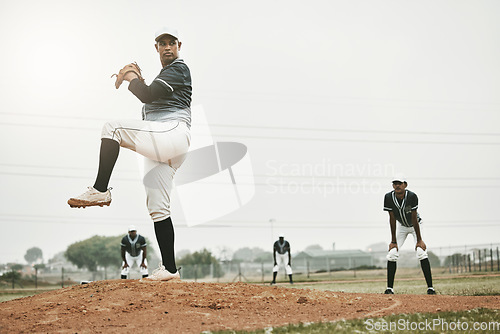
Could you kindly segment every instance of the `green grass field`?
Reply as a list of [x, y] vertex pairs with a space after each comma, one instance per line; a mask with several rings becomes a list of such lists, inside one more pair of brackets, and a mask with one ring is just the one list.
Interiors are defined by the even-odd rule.
[[7, 293], [9, 294], [4, 293], [0, 293], [0, 302], [2, 302], [9, 301], [9, 300], [21, 298], [29, 296], [34, 295], [34, 293], [28, 292], [24, 293]]
[[[379, 318], [344, 320], [328, 323], [318, 323], [291, 325], [277, 328], [270, 328], [254, 331], [223, 331], [213, 332], [213, 334], [227, 334], [232, 333], [239, 334], [298, 333], [302, 334], [355, 333], [500, 333], [500, 310], [480, 309], [466, 311], [433, 313], [421, 313], [392, 315]], [[285, 287], [303, 289], [315, 289], [356, 293], [381, 293], [386, 289], [385, 271], [377, 270], [373, 271], [333, 273], [334, 275], [323, 274], [312, 277], [316, 282], [307, 283], [303, 281], [293, 285], [284, 284]], [[438, 294], [470, 296], [500, 295], [500, 276], [498, 272], [488, 273], [457, 273], [451, 274], [443, 270], [435, 270], [434, 285]], [[419, 269], [398, 269], [395, 282], [396, 293], [403, 294], [426, 294], [426, 289], [425, 281]], [[330, 279], [334, 282], [321, 282]]]
[[496, 333], [500, 332], [500, 327], [499, 310], [479, 309], [457, 312], [443, 312], [438, 315], [430, 313], [422, 313], [394, 315], [378, 318], [367, 319], [343, 320], [330, 323], [318, 323], [291, 325], [277, 328], [268, 328], [255, 331], [221, 331], [213, 332], [213, 334], [267, 334], [271, 333], [282, 334], [318, 334], [337, 333], [341, 334], [362, 333], [400, 333], [404, 334], [417, 333], [434, 333], [438, 334], [445, 333]]
[[23, 290], [19, 289], [13, 290], [1, 290], [0, 288], [0, 303], [3, 302], [14, 299], [26, 297], [42, 293], [48, 291], [55, 290], [57, 289], [27, 289]]
[[20, 289], [0, 288], [0, 303], [3, 302], [14, 299], [26, 297], [42, 293], [47, 291], [56, 290], [59, 288], [57, 287], [45, 287], [37, 289], [33, 287], [28, 287], [30, 288]]
[[[500, 276], [479, 276], [467, 277], [440, 276], [434, 277], [433, 284], [438, 294], [475, 296], [486, 295], [500, 295]], [[311, 284], [305, 283], [295, 284], [289, 287], [298, 288], [306, 288], [357, 293], [382, 293], [386, 287], [386, 280], [374, 280], [366, 279], [366, 281], [359, 280], [353, 281], [337, 281], [333, 283], [319, 283]], [[396, 279], [394, 288], [396, 293], [403, 294], [425, 294], [427, 289], [424, 278], [420, 274], [410, 278]]]

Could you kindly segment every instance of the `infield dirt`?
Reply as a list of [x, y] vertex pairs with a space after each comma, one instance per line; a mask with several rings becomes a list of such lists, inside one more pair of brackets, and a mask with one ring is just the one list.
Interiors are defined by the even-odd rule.
[[251, 330], [303, 322], [322, 322], [356, 318], [375, 317], [393, 314], [464, 310], [482, 307], [500, 310], [500, 296], [393, 295], [373, 294], [358, 294], [306, 289], [291, 289], [284, 286], [275, 286], [240, 283], [198, 283], [182, 281], [166, 282], [141, 282], [137, 280], [105, 280], [79, 285], [0, 303], [0, 333], [128, 333], [135, 332], [160, 333], [197, 333], [222, 329]]

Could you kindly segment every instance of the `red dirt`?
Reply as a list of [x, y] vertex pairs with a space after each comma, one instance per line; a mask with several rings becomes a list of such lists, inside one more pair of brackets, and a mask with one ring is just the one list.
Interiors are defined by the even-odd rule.
[[393, 295], [344, 293], [306, 289], [291, 289], [286, 287], [237, 283], [197, 283], [181, 281], [167, 282], [141, 282], [137, 280], [107, 280], [74, 286], [0, 303], [0, 333], [110, 333], [141, 332], [145, 330], [149, 333], [197, 333], [222, 329], [250, 330], [293, 323], [331, 321], [346, 319], [382, 316], [392, 314], [465, 310], [481, 307], [500, 310], [500, 296]]

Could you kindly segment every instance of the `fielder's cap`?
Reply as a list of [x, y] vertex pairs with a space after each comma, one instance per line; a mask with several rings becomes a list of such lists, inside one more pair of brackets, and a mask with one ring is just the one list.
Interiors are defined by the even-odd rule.
[[284, 237], [284, 233], [280, 233], [279, 236], [280, 237]]
[[137, 231], [136, 227], [134, 225], [130, 225], [128, 228], [129, 233], [130, 232], [133, 231]]
[[158, 41], [161, 37], [165, 35], [169, 35], [174, 37], [179, 40], [179, 34], [177, 30], [173, 28], [169, 27], [162, 27], [162, 28], [155, 32], [155, 41]]
[[399, 174], [394, 175], [393, 180], [392, 178], [392, 182], [398, 182], [407, 183], [406, 177], [402, 174], [399, 173]]

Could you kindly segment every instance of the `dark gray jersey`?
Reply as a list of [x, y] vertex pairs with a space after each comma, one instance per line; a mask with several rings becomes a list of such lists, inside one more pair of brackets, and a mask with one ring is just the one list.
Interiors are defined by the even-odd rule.
[[192, 88], [191, 75], [188, 67], [182, 59], [177, 59], [163, 68], [153, 82], [155, 84], [160, 84], [164, 89], [165, 95], [158, 99], [150, 103], [146, 103], [143, 108], [143, 120], [154, 121], [159, 121], [180, 120], [186, 122], [190, 127], [191, 119], [191, 112], [190, 108], [191, 102]]
[[290, 245], [288, 241], [284, 240], [283, 244], [282, 242], [281, 244], [278, 239], [274, 244], [274, 251], [278, 253], [279, 254], [284, 254], [290, 251]]
[[418, 198], [416, 194], [406, 189], [404, 198], [402, 200], [398, 200], [396, 196], [395, 191], [390, 192], [385, 195], [384, 202], [384, 211], [389, 211], [393, 212], [396, 219], [398, 221], [404, 226], [409, 227], [413, 227], [411, 218], [412, 214], [412, 211], [417, 210], [418, 206]]
[[137, 234], [135, 239], [131, 239], [129, 235], [125, 235], [122, 239], [121, 244], [122, 247], [125, 247], [126, 252], [127, 252], [133, 257], [137, 257], [142, 249], [143, 247], [148, 246], [144, 237], [138, 234]]

